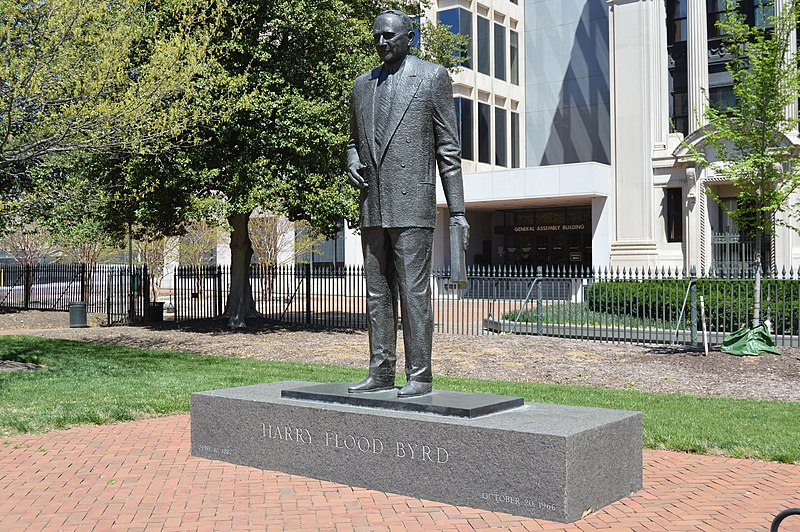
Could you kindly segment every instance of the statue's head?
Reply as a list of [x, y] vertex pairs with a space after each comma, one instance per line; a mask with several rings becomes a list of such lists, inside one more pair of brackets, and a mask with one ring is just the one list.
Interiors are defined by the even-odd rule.
[[385, 64], [393, 64], [401, 61], [408, 55], [414, 35], [412, 24], [410, 17], [401, 11], [393, 10], [387, 10], [380, 13], [375, 21], [373, 34], [376, 49], [379, 56]]

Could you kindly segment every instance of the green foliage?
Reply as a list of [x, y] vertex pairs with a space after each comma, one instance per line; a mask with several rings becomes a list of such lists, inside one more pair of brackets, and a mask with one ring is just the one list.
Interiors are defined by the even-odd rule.
[[428, 19], [419, 25], [420, 39], [420, 48], [413, 51], [421, 59], [442, 65], [453, 74], [458, 73], [462, 64], [468, 59], [466, 55], [469, 36], [451, 32], [449, 26], [435, 23]]
[[736, 10], [737, 0], [728, 0], [728, 15], [717, 23], [726, 38], [727, 49], [733, 53], [726, 67], [732, 77], [736, 105], [722, 109], [709, 105], [704, 114], [709, 125], [704, 129], [705, 145], [684, 144], [699, 165], [713, 167], [717, 175], [726, 179], [738, 189], [737, 208], [726, 211], [741, 230], [758, 237], [763, 234], [773, 234], [776, 223], [791, 226], [791, 222], [775, 214], [785, 212], [791, 214], [794, 206], [789, 204], [790, 195], [800, 186], [800, 170], [795, 162], [796, 147], [787, 140], [783, 132], [797, 131], [798, 119], [787, 116], [786, 107], [797, 102], [800, 91], [800, 78], [796, 54], [791, 50], [790, 41], [796, 31], [800, 9], [795, 0], [789, 1], [780, 14], [769, 19], [770, 25], [752, 27], [747, 25], [743, 15]]
[[196, 0], [120, 0], [113, 2], [102, 0], [49, 0], [45, 2], [3, 1], [0, 6], [0, 174], [5, 180], [3, 191], [32, 163], [60, 154], [115, 149], [139, 151], [150, 145], [170, 140], [198, 121], [195, 107], [184, 104], [201, 96], [203, 87], [193, 81], [215, 69], [209, 61], [208, 49], [225, 3]]
[[[595, 310], [585, 303], [558, 302], [553, 304], [545, 304], [542, 308], [542, 324], [568, 324], [593, 325], [609, 327], [661, 327], [669, 330], [671, 323], [656, 313], [649, 313], [649, 317], [642, 318], [613, 311], [613, 307], [607, 310]], [[517, 321], [527, 323], [538, 323], [538, 312], [535, 306], [521, 311], [517, 310], [505, 313], [502, 318], [506, 320]]]
[[[631, 281], [624, 280], [620, 281], [604, 281], [592, 283], [586, 287], [586, 306], [594, 312], [615, 315], [623, 315], [638, 319], [655, 319], [670, 323], [677, 323], [689, 285], [689, 280], [659, 280]], [[685, 320], [687, 310], [683, 310]]]
[[[585, 312], [593, 312], [608, 320], [614, 324], [616, 318], [624, 318], [628, 325], [638, 322], [646, 324], [654, 323], [676, 327], [681, 316], [681, 328], [688, 329], [690, 316], [689, 280], [599, 281], [588, 286], [586, 291]], [[733, 332], [749, 322], [754, 313], [753, 279], [697, 278], [697, 292], [698, 318], [701, 314], [699, 306], [702, 296], [708, 329], [712, 331]], [[762, 283], [762, 311], [772, 324], [772, 330], [777, 334], [797, 334], [800, 322], [800, 284], [797, 280], [783, 279], [764, 279]], [[574, 317], [583, 317], [583, 310], [573, 310]], [[530, 317], [535, 322], [535, 313]]]
[[[40, 338], [0, 336], [0, 354], [16, 360], [36, 360], [47, 367], [37, 371], [0, 373], [0, 433], [40, 432], [87, 423], [109, 423], [188, 411], [190, 392], [284, 380], [303, 380], [320, 382], [355, 381], [363, 377], [363, 370], [355, 368], [202, 356]], [[655, 394], [626, 390], [479, 380], [443, 376], [436, 379], [438, 389], [522, 396], [528, 401], [643, 411], [645, 447], [800, 463], [800, 441], [797, 437], [797, 419], [800, 414], [800, 403], [744, 400], [726, 398]]]

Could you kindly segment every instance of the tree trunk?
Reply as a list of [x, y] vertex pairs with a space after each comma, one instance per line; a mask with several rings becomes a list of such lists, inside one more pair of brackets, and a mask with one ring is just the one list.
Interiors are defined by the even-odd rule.
[[753, 296], [754, 300], [754, 310], [752, 324], [753, 329], [760, 324], [761, 318], [761, 290], [762, 272], [764, 271], [762, 257], [762, 234], [756, 234], [755, 245], [755, 251], [758, 265], [755, 274], [755, 279]]
[[229, 215], [228, 221], [232, 228], [230, 245], [231, 251], [231, 284], [225, 313], [229, 318], [229, 326], [233, 328], [243, 328], [247, 326], [246, 319], [258, 315], [253, 297], [249, 274], [250, 270], [250, 262], [253, 254], [253, 250], [248, 231], [249, 213]]

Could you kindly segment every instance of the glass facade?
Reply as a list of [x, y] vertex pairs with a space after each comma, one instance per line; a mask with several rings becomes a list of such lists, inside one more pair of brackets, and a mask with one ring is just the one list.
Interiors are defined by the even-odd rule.
[[461, 8], [455, 8], [438, 12], [438, 21], [442, 24], [449, 26], [451, 32], [458, 34], [468, 36], [468, 41], [464, 51], [460, 54], [461, 58], [461, 67], [472, 69], [472, 14], [468, 10]]
[[478, 103], [478, 158], [479, 162], [484, 163], [491, 164], [491, 107], [483, 103]]
[[493, 256], [493, 264], [521, 266], [571, 266], [592, 267], [592, 244], [591, 206], [587, 206], [559, 207], [506, 211], [502, 211], [502, 224], [495, 227], [494, 231], [500, 238], [501, 245], [497, 246], [496, 252]]
[[495, 108], [495, 165], [506, 167], [508, 166], [507, 155], [507, 131], [506, 110], [501, 108]]
[[477, 20], [477, 71], [486, 75], [490, 75], [490, 38], [489, 34], [490, 30], [490, 21], [487, 19], [478, 15]]
[[502, 24], [496, 23], [494, 25], [494, 74], [495, 78], [505, 81], [506, 77], [506, 29]]
[[473, 129], [473, 101], [469, 99], [460, 97], [454, 98], [456, 116], [459, 130], [459, 134], [461, 146], [462, 159], [469, 160], [474, 160], [474, 150], [473, 146], [474, 142]]

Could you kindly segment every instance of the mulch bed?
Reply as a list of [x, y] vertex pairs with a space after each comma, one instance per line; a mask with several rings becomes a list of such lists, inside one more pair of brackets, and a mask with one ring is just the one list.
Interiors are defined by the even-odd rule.
[[[565, 384], [639, 390], [649, 392], [791, 401], [800, 401], [800, 347], [780, 348], [783, 356], [736, 357], [713, 351], [708, 355], [681, 347], [611, 343], [509, 334], [475, 336], [436, 334], [434, 338], [433, 357], [434, 374], [535, 383]], [[25, 315], [9, 321], [8, 315], [0, 314], [0, 334], [26, 334], [141, 348], [151, 348], [210, 355], [277, 361], [346, 365], [366, 369], [368, 340], [366, 331], [338, 330], [302, 327], [290, 327], [261, 320], [252, 320], [245, 330], [230, 330], [225, 320], [207, 320], [177, 324], [170, 322], [152, 326], [91, 327], [83, 329], [71, 329], [66, 326], [66, 316], [62, 315], [57, 328], [50, 322], [37, 329], [14, 326], [19, 323], [34, 324], [37, 316]], [[400, 335], [398, 368], [402, 371], [402, 335]], [[39, 318], [54, 320], [46, 313], [39, 313]]]

